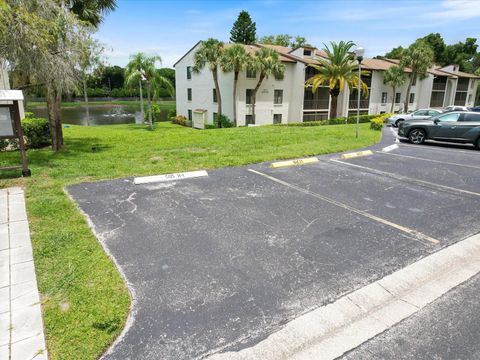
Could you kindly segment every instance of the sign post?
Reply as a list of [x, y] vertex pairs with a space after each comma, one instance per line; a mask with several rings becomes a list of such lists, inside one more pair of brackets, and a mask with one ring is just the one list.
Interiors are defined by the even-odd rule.
[[21, 166], [0, 167], [0, 170], [12, 170], [20, 168], [22, 169], [22, 175], [25, 177], [31, 176], [31, 172], [28, 166], [24, 136], [21, 126], [21, 101], [23, 101], [23, 93], [18, 90], [0, 90], [0, 139], [18, 139]]

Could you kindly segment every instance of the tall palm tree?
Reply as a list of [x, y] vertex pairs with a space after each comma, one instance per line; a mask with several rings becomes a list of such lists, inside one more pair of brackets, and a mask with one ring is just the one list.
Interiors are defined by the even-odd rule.
[[213, 77], [213, 78], [216, 91], [218, 108], [217, 112], [218, 116], [222, 116], [222, 103], [221, 94], [218, 82], [218, 70], [224, 50], [223, 43], [216, 39], [210, 38], [207, 40], [201, 42], [199, 49], [195, 52], [194, 57], [194, 64], [193, 71], [198, 74], [206, 65], [211, 72]]
[[246, 51], [244, 45], [236, 44], [224, 50], [224, 54], [221, 60], [221, 65], [222, 71], [227, 72], [234, 72], [233, 97], [233, 120], [234, 126], [237, 126], [237, 104], [236, 99], [237, 87], [239, 72], [243, 71], [251, 64], [252, 58]]
[[[354, 61], [353, 55], [350, 51], [355, 44], [350, 41], [347, 42], [341, 41], [339, 43], [331, 42], [331, 48], [325, 45], [324, 51], [327, 55], [327, 59], [319, 59], [320, 65], [308, 65], [317, 70], [318, 73], [306, 81], [306, 87], [311, 86], [314, 94], [320, 85], [328, 85], [331, 98], [330, 103], [330, 118], [335, 118], [337, 115], [337, 104], [339, 94], [343, 91], [346, 83], [351, 89], [358, 87], [358, 66]], [[368, 94], [368, 87], [362, 80], [360, 84], [362, 92], [367, 96]]]
[[427, 75], [428, 69], [434, 65], [434, 53], [431, 47], [423, 40], [419, 39], [402, 52], [400, 63], [400, 67], [409, 67], [411, 70], [404, 106], [404, 111], [408, 111], [408, 106], [410, 91], [413, 84], [417, 77], [421, 79], [425, 78]]
[[89, 23], [94, 27], [98, 27], [102, 21], [105, 14], [116, 9], [116, 0], [70, 0], [70, 10], [77, 15], [80, 20], [85, 21]]
[[142, 82], [143, 80], [141, 75], [145, 66], [147, 56], [144, 53], [140, 52], [139, 53], [132, 55], [129, 62], [126, 67], [125, 72], [125, 82], [127, 86], [133, 86], [133, 83], [138, 84], [139, 88], [140, 98], [140, 102], [141, 114], [143, 120], [144, 118], [144, 107], [142, 87], [143, 87]]
[[[173, 87], [168, 79], [160, 75], [155, 66], [157, 62], [161, 63], [161, 56], [146, 56], [142, 53], [138, 53], [132, 57], [132, 60], [127, 65], [125, 73], [125, 80], [127, 85], [139, 83], [140, 89], [142, 86], [142, 82], [145, 82], [147, 91], [148, 113], [148, 121], [150, 129], [153, 130], [152, 111], [152, 91], [154, 96], [160, 86], [165, 86], [171, 91]], [[142, 117], [143, 115], [143, 98], [142, 100]], [[141, 97], [142, 99], [142, 94], [140, 90]]]
[[254, 125], [256, 122], [255, 106], [256, 102], [256, 95], [263, 81], [271, 75], [278, 77], [283, 77], [285, 70], [285, 66], [281, 61], [278, 53], [274, 50], [270, 48], [261, 48], [255, 52], [255, 56], [253, 59], [253, 65], [255, 69], [259, 72], [259, 79], [257, 84], [253, 91], [252, 96], [252, 118]]
[[406, 76], [403, 69], [400, 67], [395, 65], [387, 69], [384, 73], [384, 78], [383, 83], [392, 87], [393, 93], [392, 103], [390, 112], [393, 113], [395, 100], [396, 88], [402, 86], [406, 80]]

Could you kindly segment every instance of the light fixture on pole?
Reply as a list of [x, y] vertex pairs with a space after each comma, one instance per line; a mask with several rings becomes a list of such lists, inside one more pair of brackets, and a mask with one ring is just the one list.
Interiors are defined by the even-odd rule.
[[360, 106], [360, 100], [361, 80], [361, 63], [363, 60], [364, 51], [365, 51], [363, 47], [358, 47], [355, 51], [356, 60], [358, 61], [358, 77], [357, 98], [357, 111], [356, 132], [356, 138], [358, 138], [359, 134], [359, 126]]

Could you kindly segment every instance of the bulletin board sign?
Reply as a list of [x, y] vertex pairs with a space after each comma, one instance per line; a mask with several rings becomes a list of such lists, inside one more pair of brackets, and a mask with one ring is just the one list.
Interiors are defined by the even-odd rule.
[[0, 90], [0, 139], [18, 139], [18, 143], [20, 156], [20, 165], [16, 166], [0, 167], [0, 170], [7, 170], [22, 169], [22, 176], [31, 176], [31, 172], [28, 167], [25, 142], [21, 125], [21, 106], [23, 106], [23, 93], [18, 90]]

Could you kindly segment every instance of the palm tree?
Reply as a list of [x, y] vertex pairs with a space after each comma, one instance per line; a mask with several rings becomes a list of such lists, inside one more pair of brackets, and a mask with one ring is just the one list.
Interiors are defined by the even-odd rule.
[[[125, 80], [127, 85], [135, 84], [138, 82], [141, 90], [142, 82], [145, 82], [147, 91], [148, 113], [148, 121], [150, 129], [153, 130], [152, 111], [152, 90], [154, 96], [161, 85], [166, 86], [172, 94], [173, 87], [168, 79], [160, 75], [155, 66], [157, 62], [161, 63], [161, 56], [151, 56], [149, 57], [142, 53], [138, 53], [132, 57], [132, 60], [127, 65], [125, 73]], [[143, 115], [143, 98], [142, 100], [142, 117]], [[140, 95], [142, 99], [142, 94], [140, 89]]]
[[198, 74], [206, 65], [212, 73], [213, 78], [216, 91], [218, 108], [217, 112], [218, 116], [222, 116], [222, 103], [220, 90], [218, 82], [218, 69], [220, 65], [220, 62], [224, 52], [223, 43], [218, 40], [211, 38], [207, 40], [201, 42], [199, 49], [195, 52], [194, 57], [194, 64], [193, 71]]
[[421, 80], [427, 76], [428, 69], [434, 65], [434, 53], [431, 47], [423, 40], [419, 39], [411, 45], [401, 54], [400, 67], [404, 68], [408, 66], [411, 70], [404, 106], [404, 111], [408, 111], [408, 105], [411, 86], [418, 76]]
[[129, 62], [126, 67], [125, 72], [125, 81], [127, 86], [132, 86], [134, 82], [139, 86], [140, 99], [140, 103], [141, 113], [142, 119], [144, 119], [144, 108], [142, 88], [142, 80], [143, 80], [141, 75], [143, 70], [145, 66], [146, 56], [143, 52], [139, 52], [131, 57]]
[[[350, 50], [355, 44], [350, 41], [347, 42], [341, 41], [339, 43], [331, 42], [331, 49], [327, 46], [323, 49], [327, 55], [327, 59], [319, 59], [320, 65], [309, 65], [319, 72], [305, 82], [307, 87], [311, 86], [314, 94], [320, 85], [328, 85], [331, 98], [330, 103], [330, 118], [335, 118], [337, 115], [337, 103], [339, 94], [343, 91], [346, 83], [350, 89], [358, 87], [358, 65], [353, 62], [354, 58]], [[368, 93], [368, 86], [362, 81], [360, 81], [361, 90], [367, 97]]]
[[233, 97], [233, 120], [234, 126], [237, 126], [237, 121], [236, 98], [238, 78], [239, 72], [243, 71], [251, 64], [252, 58], [246, 51], [244, 45], [236, 44], [224, 50], [224, 54], [221, 60], [221, 65], [222, 71], [227, 72], [234, 72]]
[[70, 10], [77, 15], [80, 20], [85, 21], [89, 23], [94, 27], [98, 27], [102, 21], [104, 15], [116, 9], [116, 0], [70, 0]]
[[252, 96], [252, 120], [255, 125], [256, 119], [255, 108], [256, 100], [256, 96], [257, 92], [261, 85], [264, 79], [268, 78], [272, 74], [277, 77], [283, 77], [285, 70], [285, 66], [281, 61], [278, 53], [274, 50], [270, 48], [262, 48], [256, 51], [255, 56], [253, 60], [253, 65], [255, 69], [259, 72], [259, 80], [256, 86], [253, 91]]
[[390, 112], [393, 113], [395, 100], [396, 88], [401, 86], [406, 82], [406, 77], [404, 71], [401, 67], [395, 65], [387, 69], [384, 73], [384, 78], [383, 83], [392, 87], [393, 93], [392, 103]]

